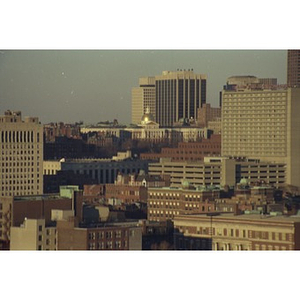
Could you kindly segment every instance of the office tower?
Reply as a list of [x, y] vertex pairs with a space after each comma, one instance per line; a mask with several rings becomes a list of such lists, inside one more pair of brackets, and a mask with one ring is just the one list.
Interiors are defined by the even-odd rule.
[[288, 50], [288, 54], [287, 71], [287, 81], [288, 87], [300, 87], [300, 50]]
[[[142, 78], [140, 80], [140, 87], [132, 89], [132, 122], [137, 123], [145, 112], [148, 106], [150, 109], [150, 113], [152, 113], [156, 121], [160, 126], [165, 127], [173, 126], [173, 124], [181, 119], [197, 119], [197, 109], [206, 103], [206, 75], [200, 74], [196, 74], [191, 70], [178, 70], [174, 72], [170, 71], [163, 71], [162, 74], [154, 77]], [[148, 94], [148, 98], [144, 97]]]
[[300, 110], [300, 88], [289, 88], [277, 86], [277, 88], [265, 89], [257, 88], [255, 84], [242, 87], [243, 86], [225, 86], [222, 95], [222, 155], [225, 156], [257, 158], [263, 161], [271, 161], [281, 163], [286, 163], [286, 183], [300, 187], [300, 157], [299, 153], [300, 145], [300, 136], [299, 132], [300, 120], [299, 116]]
[[6, 111], [4, 116], [0, 116], [0, 139], [1, 143], [0, 156], [0, 179], [1, 185], [0, 196], [27, 195], [43, 194], [43, 128], [37, 117], [25, 117], [25, 121], [22, 121], [21, 112]]
[[153, 77], [145, 77], [139, 79], [139, 87], [136, 87], [132, 88], [132, 121], [130, 121], [134, 124], [139, 124], [141, 121], [142, 116], [148, 111], [152, 114], [155, 119], [156, 108], [155, 103], [155, 78]]

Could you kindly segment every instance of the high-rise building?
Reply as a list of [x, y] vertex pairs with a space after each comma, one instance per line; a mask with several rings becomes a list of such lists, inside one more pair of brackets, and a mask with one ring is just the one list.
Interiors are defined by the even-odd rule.
[[200, 74], [196, 74], [191, 70], [178, 70], [174, 72], [170, 71], [163, 71], [162, 74], [154, 77], [141, 78], [139, 84], [141, 85], [137, 88], [133, 88], [132, 93], [132, 123], [139, 123], [140, 119], [148, 107], [159, 125], [163, 127], [173, 126], [173, 124], [181, 119], [197, 119], [197, 109], [206, 103], [206, 75]]
[[132, 88], [132, 121], [130, 121], [134, 124], [139, 124], [141, 121], [142, 116], [148, 111], [152, 114], [155, 119], [156, 110], [155, 101], [155, 78], [153, 77], [145, 77], [139, 79], [139, 87], [136, 87]]
[[43, 194], [43, 127], [39, 122], [38, 117], [25, 117], [25, 121], [22, 121], [21, 112], [6, 111], [4, 116], [0, 116], [0, 140], [1, 144], [0, 153], [0, 196], [29, 195]]
[[300, 145], [300, 136], [299, 131], [300, 121], [299, 117], [300, 109], [300, 88], [288, 88], [280, 87], [269, 89], [256, 88], [255, 86], [236, 87], [225, 87], [222, 94], [222, 156], [243, 157], [247, 157], [269, 162], [286, 163], [286, 183], [291, 185], [300, 186], [300, 157], [299, 153]]
[[300, 50], [288, 50], [287, 72], [287, 83], [289, 87], [300, 87]]

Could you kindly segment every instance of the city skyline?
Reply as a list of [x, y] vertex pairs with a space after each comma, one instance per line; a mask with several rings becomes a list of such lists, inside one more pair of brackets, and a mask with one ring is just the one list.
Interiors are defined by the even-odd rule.
[[195, 73], [207, 74], [207, 102], [216, 108], [219, 104], [219, 93], [225, 84], [228, 77], [236, 75], [251, 75], [263, 78], [277, 78], [280, 84], [286, 83], [286, 74], [287, 50], [62, 50], [1, 50], [0, 55], [0, 110], [21, 110], [24, 116], [37, 116], [43, 124], [51, 122], [64, 122], [73, 123], [81, 120], [86, 124], [102, 121], [118, 119], [119, 123], [129, 124], [131, 117], [131, 89], [138, 84], [139, 77], [154, 76], [165, 70], [174, 71], [178, 69], [193, 69]]

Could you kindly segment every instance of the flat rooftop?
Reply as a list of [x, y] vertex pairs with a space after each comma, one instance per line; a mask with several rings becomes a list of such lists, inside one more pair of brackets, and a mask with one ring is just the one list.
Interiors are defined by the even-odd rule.
[[290, 216], [284, 215], [277, 215], [273, 216], [273, 215], [251, 214], [246, 214], [236, 215], [229, 213], [225, 214], [215, 215], [212, 217], [206, 214], [195, 214], [179, 216], [175, 217], [175, 220], [181, 220], [179, 219], [188, 220], [195, 220], [193, 221], [199, 220], [199, 221], [208, 219], [210, 220], [211, 218], [216, 221], [216, 220], [233, 221], [252, 221], [250, 222], [256, 221], [268, 223], [272, 222], [279, 223], [300, 223], [300, 215], [294, 215]]

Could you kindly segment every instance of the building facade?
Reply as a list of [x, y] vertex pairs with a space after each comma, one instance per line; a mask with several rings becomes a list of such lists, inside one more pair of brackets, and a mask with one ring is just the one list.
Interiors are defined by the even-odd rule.
[[202, 127], [207, 127], [209, 121], [215, 121], [221, 118], [221, 108], [218, 107], [216, 108], [211, 107], [211, 105], [207, 103], [206, 103], [202, 105], [204, 106], [198, 108], [197, 113], [197, 124]]
[[262, 181], [277, 188], [284, 186], [287, 182], [287, 169], [285, 163], [273, 163], [252, 159], [240, 159], [221, 157], [205, 157], [203, 161], [173, 161], [169, 158], [161, 158], [159, 162], [149, 164], [149, 174], [154, 175], [166, 175], [170, 176], [170, 187], [181, 187], [182, 180], [186, 180], [193, 185], [201, 185], [205, 186], [209, 185], [226, 186], [224, 185], [233, 186], [240, 182], [243, 178], [248, 180], [251, 183]]
[[70, 220], [59, 220], [57, 223], [57, 250], [142, 250], [142, 228], [128, 224], [108, 224], [97, 227], [78, 227], [74, 221]]
[[22, 119], [21, 112], [17, 111], [6, 111], [4, 116], [0, 116], [0, 139], [1, 143], [0, 156], [0, 197], [3, 197], [17, 195], [31, 195], [42, 194], [43, 190], [43, 127], [39, 122], [38, 118], [34, 117], [25, 117], [24, 122]]
[[184, 187], [185, 182], [181, 188], [148, 188], [147, 213], [147, 220], [151, 221], [162, 222], [173, 220], [175, 216], [196, 213], [204, 212], [206, 213], [214, 211], [214, 199], [219, 198], [220, 196], [220, 189], [215, 188], [195, 187], [189, 186], [187, 182]]
[[289, 87], [300, 87], [300, 50], [288, 50], [287, 57], [287, 83]]
[[197, 119], [197, 109], [206, 103], [206, 75], [200, 74], [196, 74], [191, 70], [178, 70], [174, 72], [170, 71], [163, 71], [162, 74], [153, 77], [141, 78], [139, 83], [140, 87], [132, 89], [132, 123], [138, 124], [141, 116], [146, 112], [146, 107], [150, 108], [150, 112], [154, 115], [156, 122], [163, 127], [171, 127], [173, 124], [181, 119]]
[[288, 217], [284, 216], [259, 215], [255, 214], [231, 215], [220, 214], [220, 215], [215, 214], [207, 215], [185, 215], [174, 217], [175, 241], [174, 246], [176, 250], [184, 249], [185, 250], [193, 249], [193, 245], [189, 242], [196, 239], [207, 241], [206, 245], [210, 245], [207, 250], [300, 250], [300, 216], [298, 215]]
[[155, 117], [156, 113], [155, 90], [155, 78], [153, 77], [145, 77], [139, 79], [139, 87], [136, 87], [132, 88], [132, 116], [131, 120], [132, 124], [139, 124], [141, 120], [141, 116], [142, 116], [146, 113], [147, 109], [148, 109], [151, 114]]
[[202, 138], [199, 142], [180, 142], [177, 148], [173, 148], [167, 147], [161, 149], [161, 153], [141, 153], [140, 158], [143, 159], [154, 159], [158, 160], [161, 158], [171, 158], [172, 161], [203, 160], [205, 156], [221, 156], [221, 135], [211, 135], [209, 139]]
[[223, 90], [222, 101], [222, 156], [247, 157], [270, 162], [286, 164], [286, 183], [295, 186], [300, 186], [300, 157], [299, 153], [300, 145], [300, 137], [298, 130], [300, 123], [299, 115], [300, 111], [300, 88], [291, 88], [285, 89], [279, 86], [273, 89], [265, 89], [249, 87], [236, 86], [233, 88], [228, 86]]
[[11, 227], [10, 250], [56, 250], [56, 241], [57, 243], [56, 234], [56, 227], [45, 227], [45, 219], [28, 219], [26, 218], [23, 223], [18, 227]]

